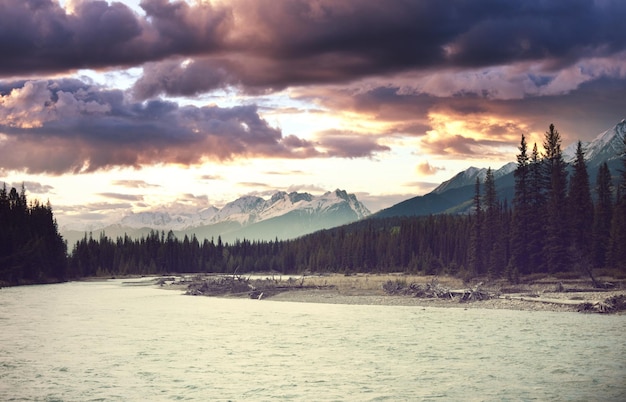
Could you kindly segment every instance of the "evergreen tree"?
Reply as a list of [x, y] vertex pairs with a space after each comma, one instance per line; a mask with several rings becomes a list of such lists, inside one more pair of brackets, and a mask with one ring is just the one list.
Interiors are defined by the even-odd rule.
[[570, 264], [568, 251], [569, 241], [569, 230], [566, 209], [567, 183], [567, 176], [566, 165], [563, 159], [561, 148], [561, 136], [552, 123], [545, 134], [544, 147], [544, 164], [546, 171], [546, 178], [548, 178], [547, 204], [546, 237], [543, 250], [545, 254], [548, 272], [563, 272], [568, 270]]
[[4, 184], [0, 194], [0, 283], [14, 284], [35, 283], [64, 280], [66, 276], [66, 245], [58, 231], [57, 225], [52, 213], [51, 204], [42, 205], [36, 200], [29, 205], [24, 185], [19, 193], [14, 187], [8, 193]]
[[623, 165], [618, 185], [617, 198], [613, 214], [611, 228], [608, 257], [608, 262], [610, 266], [617, 268], [623, 272], [626, 272], [626, 135], [624, 138], [624, 147], [622, 153], [622, 159]]
[[543, 163], [541, 159], [535, 142], [533, 149], [529, 166], [529, 202], [532, 218], [528, 223], [528, 253], [529, 271], [524, 273], [530, 273], [543, 272], [546, 268], [546, 264], [543, 249], [545, 242], [545, 235], [546, 206], [545, 185], [546, 181], [544, 172]]
[[489, 167], [485, 176], [484, 216], [484, 220], [482, 242], [485, 252], [484, 252], [486, 268], [490, 276], [497, 277], [500, 275], [505, 264], [503, 255], [504, 249], [502, 242], [501, 223], [501, 209], [499, 204], [493, 171]]
[[591, 196], [589, 180], [582, 144], [579, 140], [577, 145], [575, 161], [573, 167], [574, 171], [570, 183], [568, 198], [571, 238], [572, 238], [570, 255], [573, 255], [577, 264], [582, 265], [585, 270], [589, 269], [591, 265], [592, 233], [590, 229], [593, 225], [593, 205]]
[[517, 156], [517, 167], [514, 173], [515, 181], [515, 193], [513, 201], [513, 220], [511, 230], [511, 257], [512, 269], [516, 272], [511, 272], [508, 274], [516, 276], [518, 271], [526, 274], [530, 273], [531, 267], [529, 247], [530, 239], [530, 224], [533, 218], [530, 196], [530, 160], [527, 154], [527, 144], [524, 136], [522, 133], [519, 149], [520, 153]]
[[475, 189], [475, 193], [473, 201], [474, 205], [474, 213], [472, 223], [468, 261], [470, 271], [470, 275], [479, 275], [484, 273], [484, 264], [483, 251], [482, 236], [483, 216], [481, 202], [480, 182], [479, 178], [476, 178]]
[[613, 189], [611, 175], [606, 162], [601, 165], [597, 176], [595, 189], [597, 196], [597, 201], [595, 205], [592, 235], [592, 251], [593, 265], [596, 267], [605, 267], [607, 260], [607, 252], [609, 248], [612, 215], [613, 211]]

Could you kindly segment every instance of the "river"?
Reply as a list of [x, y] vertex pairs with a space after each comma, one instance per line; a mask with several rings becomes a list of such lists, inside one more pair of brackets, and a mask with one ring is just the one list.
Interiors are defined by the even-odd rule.
[[110, 401], [227, 400], [380, 401], [451, 400], [626, 401], [626, 315], [588, 315], [584, 314], [451, 308], [316, 304], [184, 296], [180, 293], [147, 286], [132, 286], [117, 279], [103, 282], [79, 282], [0, 289], [0, 401]]

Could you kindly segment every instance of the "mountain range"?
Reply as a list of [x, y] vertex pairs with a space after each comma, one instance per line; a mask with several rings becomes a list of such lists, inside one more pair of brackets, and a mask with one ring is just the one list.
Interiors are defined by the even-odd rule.
[[[225, 242], [231, 242], [237, 239], [267, 240], [295, 238], [313, 232], [346, 224], [369, 217], [418, 216], [443, 213], [466, 213], [471, 209], [477, 177], [482, 183], [488, 170], [484, 168], [470, 167], [441, 184], [428, 194], [411, 198], [373, 214], [352, 194], [340, 189], [317, 196], [306, 193], [290, 192], [277, 192], [268, 199], [249, 195], [230, 202], [220, 209], [212, 206], [193, 213], [175, 213], [171, 211], [155, 211], [131, 213], [122, 218], [121, 222], [96, 230], [114, 238], [128, 236], [135, 238], [147, 235], [152, 230], [167, 232], [171, 229], [178, 238], [195, 235], [200, 240], [220, 237]], [[620, 154], [623, 150], [624, 138], [626, 134], [626, 120], [623, 120], [614, 127], [598, 135], [593, 141], [583, 143], [590, 180], [593, 184], [600, 164], [607, 162], [612, 173], [616, 178], [621, 167]], [[514, 173], [517, 163], [511, 162], [493, 171], [499, 198], [511, 201], [514, 194]], [[70, 247], [85, 236], [85, 231], [61, 230]], [[571, 164], [575, 158], [576, 142], [563, 150], [564, 160]]]
[[[372, 213], [353, 195], [338, 189], [316, 197], [308, 193], [287, 192], [277, 192], [268, 199], [256, 196], [244, 196], [226, 204], [220, 209], [212, 206], [193, 213], [175, 213], [168, 211], [154, 211], [131, 213], [123, 217], [120, 222], [97, 230], [97, 234], [103, 232], [108, 236], [115, 238], [126, 235], [135, 238], [147, 235], [152, 230], [168, 232], [171, 230], [179, 238], [195, 236], [201, 240], [221, 237], [224, 242], [231, 242], [237, 239], [268, 240], [294, 238], [319, 230], [347, 224], [366, 217]], [[85, 236], [85, 231], [66, 230], [62, 232], [70, 247]]]

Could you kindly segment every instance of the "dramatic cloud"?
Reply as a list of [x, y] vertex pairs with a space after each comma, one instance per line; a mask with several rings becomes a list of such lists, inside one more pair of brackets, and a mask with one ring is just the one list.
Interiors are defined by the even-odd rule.
[[[488, 0], [442, 2], [438, 0], [402, 1], [321, 0], [313, 2], [306, 0], [265, 1], [237, 0], [226, 2], [201, 1], [191, 5], [184, 1], [145, 0], [140, 3], [145, 15], [138, 15], [122, 3], [99, 1], [73, 1], [71, 13], [52, 0], [1, 0], [0, 8], [0, 51], [3, 55], [0, 74], [7, 76], [43, 72], [63, 72], [75, 69], [140, 65], [147, 62], [166, 62], [165, 66], [147, 66], [142, 95], [160, 90], [188, 94], [190, 80], [181, 76], [187, 74], [196, 78], [203, 68], [207, 74], [204, 80], [197, 80], [203, 90], [240, 83], [254, 87], [278, 88], [301, 83], [351, 81], [358, 77], [434, 67], [489, 66], [508, 64], [522, 61], [547, 60], [552, 67], [570, 65], [580, 58], [608, 56], [626, 49], [626, 40], [622, 32], [622, 16], [626, 14], [626, 5], [622, 0], [550, 2], [531, 0], [520, 2], [495, 2]], [[192, 65], [184, 72], [165, 60], [173, 56], [186, 57], [204, 57], [197, 69]], [[170, 75], [176, 79], [167, 84], [161, 79]]]
[[[42, 80], [19, 83], [11, 89], [6, 87], [0, 94], [0, 148], [6, 156], [0, 162], [3, 168], [55, 173], [71, 172], [88, 172], [118, 166], [140, 167], [147, 164], [169, 163], [190, 165], [209, 159], [224, 160], [236, 157], [277, 157], [290, 158], [323, 155], [314, 148], [314, 144], [291, 135], [284, 137], [280, 131], [271, 127], [258, 114], [255, 106], [238, 106], [233, 108], [182, 106], [172, 102], [154, 100], [143, 103], [127, 102], [122, 91], [101, 89], [76, 80]], [[340, 154], [342, 150], [334, 150], [326, 156]]]
[[[393, 180], [375, 185], [381, 195], [408, 182], [405, 192], [426, 190], [430, 183], [411, 182], [417, 173], [439, 182], [442, 166], [452, 170], [468, 161], [497, 164], [512, 160], [522, 132], [530, 142], [538, 142], [551, 122], [556, 125], [566, 145], [579, 139], [587, 141], [626, 117], [626, 38], [623, 27], [626, 4], [623, 0], [514, 1], [468, 0], [197, 0], [0, 0], [0, 177], [40, 174], [61, 175], [149, 167], [159, 170], [163, 165], [208, 166], [184, 185], [214, 190], [222, 198], [239, 183], [273, 191], [259, 174], [303, 175], [318, 185], [337, 182], [297, 160], [320, 159], [347, 175], [370, 175], [381, 167], [366, 167], [369, 162], [394, 160], [386, 167], [409, 166]], [[150, 205], [167, 196], [158, 193], [144, 200], [124, 199], [124, 191], [151, 193], [154, 180], [118, 180], [112, 175], [96, 193], [120, 197], [134, 208]], [[280, 159], [280, 163], [264, 166], [248, 177], [238, 159]], [[188, 195], [176, 202], [182, 207], [202, 205], [205, 200]], [[89, 216], [89, 211], [66, 211], [70, 214]], [[218, 171], [207, 167], [214, 163], [222, 164]], [[178, 188], [170, 197], [190, 190]], [[351, 181], [361, 189], [368, 184]], [[353, 158], [371, 159], [352, 163]]]
[[438, 172], [439, 171], [445, 170], [446, 169], [442, 167], [438, 167], [430, 165], [430, 163], [426, 161], [419, 164], [418, 164], [416, 169], [419, 174], [422, 175], [432, 175]]
[[174, 54], [193, 54], [213, 51], [224, 47], [219, 43], [227, 32], [230, 18], [229, 10], [213, 8], [208, 2], [192, 7], [183, 1], [147, 0], [141, 3], [146, 15], [140, 17], [120, 2], [92, 1], [81, 0], [73, 1], [71, 10], [62, 9], [56, 0], [0, 0], [0, 52], [3, 56], [3, 61], [0, 65], [0, 75], [6, 76], [52, 72], [63, 72], [81, 68], [95, 68], [137, 65], [147, 61], [158, 60]]
[[[388, 137], [401, 135], [423, 138], [432, 145], [442, 140], [450, 142], [458, 149], [459, 136], [466, 138], [465, 151], [469, 153], [469, 141], [489, 141], [488, 145], [512, 146], [518, 143], [521, 133], [539, 135], [545, 132], [550, 123], [556, 124], [567, 143], [583, 140], [591, 140], [598, 134], [610, 128], [622, 119], [626, 110], [626, 77], [621, 79], [615, 68], [616, 77], [602, 76], [581, 83], [564, 92], [547, 95], [532, 95], [502, 99], [472, 92], [436, 95], [406, 89], [401, 82], [396, 85], [377, 86], [373, 81], [371, 85], [333, 86], [301, 88], [295, 92], [294, 99], [313, 102], [328, 110], [339, 110], [357, 115], [363, 121], [385, 122], [389, 125], [384, 134]], [[432, 146], [427, 149], [434, 153], [451, 154], [443, 146]], [[433, 130], [437, 131], [437, 139], [433, 134]]]
[[356, 133], [336, 130], [328, 130], [317, 134], [320, 136], [318, 141], [321, 147], [325, 148], [328, 154], [339, 157], [348, 158], [370, 157], [377, 152], [385, 152], [390, 150], [389, 146], [380, 145], [376, 138]]

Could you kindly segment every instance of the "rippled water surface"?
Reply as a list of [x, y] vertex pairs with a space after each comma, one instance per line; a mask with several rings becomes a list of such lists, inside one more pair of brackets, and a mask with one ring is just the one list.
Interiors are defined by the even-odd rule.
[[0, 290], [0, 400], [100, 401], [127, 400], [420, 400], [626, 400], [626, 316], [585, 315], [577, 313], [524, 312], [472, 309], [312, 304], [183, 296], [178, 292], [124, 284], [117, 281], [8, 288]]

